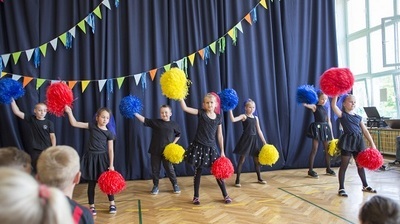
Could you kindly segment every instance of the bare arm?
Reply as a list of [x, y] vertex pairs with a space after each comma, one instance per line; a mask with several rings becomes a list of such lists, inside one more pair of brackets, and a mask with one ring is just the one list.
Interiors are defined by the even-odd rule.
[[339, 118], [342, 117], [342, 112], [338, 107], [336, 104], [337, 104], [337, 102], [338, 96], [335, 96], [332, 98], [331, 107], [333, 111]]
[[360, 124], [363, 134], [365, 137], [369, 142], [372, 148], [376, 149], [376, 146], [367, 128], [364, 124], [362, 120], [360, 123]]
[[14, 99], [12, 99], [11, 104], [11, 108], [14, 114], [18, 117], [22, 119], [24, 119], [25, 115], [24, 112], [20, 111], [20, 110]]
[[50, 133], [50, 139], [52, 146], [56, 146], [56, 137], [55, 133]]
[[256, 129], [258, 134], [262, 141], [264, 145], [268, 143], [266, 141], [265, 139], [262, 131], [259, 124], [259, 120], [257, 116], [255, 116], [256, 122]]
[[316, 105], [314, 104], [309, 104], [303, 103], [303, 106], [313, 111], [314, 113], [316, 110]]
[[145, 117], [138, 113], [134, 113], [135, 117], [141, 122], [144, 123], [145, 119]]
[[184, 111], [191, 114], [196, 115], [198, 114], [198, 109], [192, 108], [187, 106], [185, 101], [182, 99], [181, 101], [180, 99], [180, 104], [183, 110]]
[[222, 124], [221, 124], [219, 125], [218, 126], [217, 133], [217, 137], [221, 152], [221, 157], [225, 157], [224, 148], [224, 141], [222, 131]]
[[89, 128], [89, 124], [84, 122], [80, 122], [76, 120], [73, 114], [72, 110], [69, 106], [65, 106], [65, 112], [67, 113], [70, 123], [73, 127], [88, 129]]
[[232, 110], [229, 110], [229, 112], [230, 118], [232, 122], [243, 121], [247, 118], [246, 117], [244, 114], [242, 114], [236, 117], [234, 117]]
[[115, 171], [114, 170], [114, 164], [113, 166], [114, 160], [114, 147], [113, 140], [108, 140], [108, 145], [109, 161], [110, 161], [109, 170]]
[[175, 137], [174, 141], [171, 143], [177, 143], [180, 138], [181, 137]]

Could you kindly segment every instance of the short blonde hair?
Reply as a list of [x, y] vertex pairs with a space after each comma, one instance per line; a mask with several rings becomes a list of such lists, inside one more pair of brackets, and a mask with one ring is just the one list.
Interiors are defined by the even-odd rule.
[[27, 166], [31, 166], [31, 158], [29, 154], [24, 151], [19, 149], [15, 147], [3, 147], [5, 148], [0, 148], [0, 166], [3, 166], [16, 168], [22, 170], [26, 170]]
[[63, 145], [59, 145], [57, 146], [53, 146], [48, 148], [41, 153], [37, 162], [37, 172], [38, 178], [41, 183], [51, 186], [56, 187], [63, 190], [71, 184], [76, 175], [80, 169], [80, 161], [79, 156], [75, 149], [69, 146]]

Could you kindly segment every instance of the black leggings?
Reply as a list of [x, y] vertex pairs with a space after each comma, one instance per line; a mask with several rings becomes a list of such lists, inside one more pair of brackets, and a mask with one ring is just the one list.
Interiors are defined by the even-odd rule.
[[[95, 193], [95, 189], [97, 181], [88, 181], [88, 190], [87, 188], [88, 199], [89, 205], [94, 204]], [[108, 200], [110, 201], [114, 201], [114, 195], [106, 195], [108, 196]]]
[[[339, 189], [344, 189], [344, 185], [345, 175], [347, 169], [351, 156], [352, 155], [343, 155], [343, 153], [342, 152], [341, 159], [341, 163], [339, 171], [338, 180], [339, 178]], [[368, 185], [364, 168], [357, 165], [357, 168], [358, 174], [362, 182], [363, 186], [363, 187], [367, 187]], [[356, 158], [356, 156], [353, 157]]]
[[[240, 183], [240, 176], [242, 169], [243, 164], [245, 160], [245, 155], [241, 155], [238, 163], [237, 170], [236, 184]], [[253, 159], [254, 165], [255, 167], [258, 180], [260, 181], [262, 180], [260, 172], [260, 166], [261, 166], [259, 162], [258, 157], [255, 157], [254, 155]]]
[[[201, 167], [199, 167], [195, 169], [194, 180], [194, 197], [199, 197], [200, 179], [201, 179], [202, 171], [203, 168]], [[222, 194], [224, 198], [227, 196], [228, 196], [226, 189], [225, 184], [223, 179], [217, 179], [216, 177], [216, 180], [221, 190]]]

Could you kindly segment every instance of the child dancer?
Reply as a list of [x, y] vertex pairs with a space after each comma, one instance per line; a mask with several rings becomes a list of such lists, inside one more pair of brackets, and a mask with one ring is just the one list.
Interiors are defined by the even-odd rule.
[[[338, 195], [344, 197], [348, 197], [347, 193], [345, 192], [344, 185], [345, 174], [352, 154], [355, 159], [359, 153], [366, 148], [365, 147], [363, 138], [363, 134], [369, 142], [372, 148], [376, 148], [372, 138], [363, 122], [362, 121], [362, 117], [358, 115], [354, 112], [356, 101], [355, 97], [352, 95], [346, 95], [343, 103], [343, 107], [341, 111], [336, 104], [338, 96], [335, 96], [332, 100], [331, 105], [334, 112], [338, 117], [343, 128], [343, 133], [339, 139], [338, 146], [341, 151], [341, 163], [339, 171], [339, 188]], [[362, 191], [372, 193], [376, 193], [377, 191], [370, 187], [367, 182], [364, 168], [357, 166], [357, 170], [363, 186]]]
[[317, 173], [313, 169], [314, 160], [318, 149], [319, 141], [322, 141], [325, 150], [326, 170], [326, 174], [334, 176], [336, 175], [334, 171], [330, 168], [330, 160], [331, 158], [328, 152], [328, 141], [332, 140], [333, 136], [332, 131], [332, 127], [329, 115], [324, 107], [324, 106], [328, 100], [328, 97], [322, 91], [318, 91], [318, 100], [317, 104], [308, 104], [304, 103], [303, 105], [312, 111], [314, 115], [314, 122], [310, 124], [308, 129], [307, 136], [313, 139], [312, 144], [312, 149], [309, 156], [309, 165], [308, 176], [315, 178], [319, 177]]
[[[194, 166], [195, 170], [194, 179], [194, 191], [193, 204], [198, 205], [200, 204], [199, 195], [200, 181], [203, 167], [211, 167], [212, 163], [217, 159], [218, 155], [216, 147], [216, 141], [215, 137], [217, 136], [221, 152], [221, 156], [225, 157], [224, 150], [222, 128], [222, 119], [221, 115], [215, 112], [217, 106], [216, 97], [218, 95], [211, 93], [207, 93], [203, 100], [203, 109], [198, 109], [192, 108], [187, 106], [184, 100], [180, 101], [182, 109], [186, 112], [198, 116], [198, 124], [195, 138], [188, 148], [185, 154], [185, 161]], [[228, 195], [225, 185], [224, 180], [220, 179], [216, 179], [224, 198], [224, 202], [228, 204], [232, 202], [232, 200]]]
[[[83, 155], [81, 160], [82, 174], [82, 178], [88, 181], [88, 189], [87, 191], [90, 210], [92, 211], [93, 215], [97, 215], [95, 208], [94, 200], [96, 183], [100, 175], [107, 170], [114, 171], [113, 161], [114, 163], [114, 146], [113, 141], [115, 137], [111, 131], [106, 128], [110, 120], [111, 112], [108, 108], [100, 108], [96, 113], [96, 123], [90, 123], [80, 122], [76, 120], [69, 106], [65, 106], [65, 111], [68, 115], [70, 123], [73, 127], [89, 129], [90, 134], [88, 148]], [[108, 199], [110, 203], [109, 209], [109, 213], [114, 214], [116, 213], [116, 208], [114, 200], [114, 195], [108, 195]]]
[[264, 137], [263, 133], [260, 127], [258, 117], [254, 115], [256, 105], [254, 101], [249, 98], [245, 103], [245, 114], [242, 114], [236, 117], [235, 118], [231, 109], [229, 112], [231, 121], [234, 122], [242, 121], [243, 128], [243, 132], [233, 152], [240, 155], [239, 161], [237, 167], [237, 175], [235, 183], [235, 187], [241, 187], [240, 180], [240, 176], [243, 164], [247, 155], [252, 155], [254, 163], [259, 184], [266, 184], [266, 181], [261, 178], [260, 169], [260, 164], [258, 160], [258, 155], [261, 147], [258, 142], [258, 137], [260, 137], [264, 145], [267, 144]]
[[31, 147], [32, 147], [30, 154], [32, 160], [32, 164], [33, 172], [36, 173], [36, 166], [37, 160], [41, 152], [47, 148], [51, 146], [56, 146], [56, 137], [54, 127], [54, 123], [46, 118], [47, 112], [47, 106], [43, 103], [39, 103], [35, 105], [34, 110], [34, 115], [25, 116], [25, 113], [20, 110], [18, 106], [13, 99], [11, 103], [11, 108], [14, 114], [18, 117], [24, 120], [28, 123], [32, 133], [32, 143]]
[[148, 151], [151, 155], [151, 163], [153, 179], [153, 186], [151, 194], [156, 195], [159, 191], [159, 186], [158, 188], [160, 173], [160, 166], [161, 162], [172, 184], [174, 193], [178, 194], [181, 192], [179, 187], [177, 183], [177, 180], [173, 165], [168, 161], [167, 161], [163, 155], [163, 151], [166, 145], [170, 143], [175, 143], [179, 140], [180, 136], [180, 128], [177, 122], [170, 120], [172, 113], [171, 107], [168, 105], [162, 105], [160, 109], [160, 115], [161, 119], [148, 119], [137, 113], [135, 113], [136, 118], [146, 126], [152, 128], [152, 136], [150, 146]]

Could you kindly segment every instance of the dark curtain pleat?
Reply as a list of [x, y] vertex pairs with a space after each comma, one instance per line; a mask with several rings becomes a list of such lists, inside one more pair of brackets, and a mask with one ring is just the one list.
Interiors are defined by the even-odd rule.
[[[190, 1], [180, 0], [158, 1], [121, 1], [118, 8], [110, 1], [111, 11], [101, 4], [102, 20], [94, 16], [95, 32], [86, 24], [86, 35], [76, 25], [103, 1], [17, 0], [0, 2], [0, 54], [27, 50], [48, 42], [76, 26], [76, 33], [69, 50], [59, 41], [55, 51], [49, 43], [45, 57], [41, 55], [40, 67], [35, 68], [32, 60], [28, 61], [23, 52], [17, 64], [10, 58], [4, 72], [35, 78], [26, 87], [26, 94], [16, 101], [21, 110], [28, 114], [32, 113], [35, 103], [46, 101], [45, 92], [51, 80], [79, 81], [73, 89], [74, 97], [73, 112], [78, 121], [91, 121], [97, 109], [104, 106], [111, 108], [116, 121], [117, 137], [115, 144], [115, 167], [128, 179], [149, 179], [151, 175], [148, 147], [150, 143], [151, 129], [143, 126], [138, 120], [122, 118], [118, 108], [120, 100], [129, 94], [137, 95], [144, 104], [142, 115], [151, 118], [159, 117], [159, 107], [163, 104], [171, 104], [174, 119], [181, 125], [182, 135], [178, 143], [186, 148], [192, 140], [197, 127], [196, 116], [184, 113], [178, 102], [164, 98], [158, 81], [164, 70], [163, 66], [171, 63], [174, 68], [179, 60], [208, 46], [222, 36], [226, 37], [226, 52], [211, 53], [205, 62], [197, 52], [193, 66], [187, 61], [187, 75], [192, 82], [186, 102], [189, 106], [200, 108], [204, 95], [211, 91], [218, 92], [226, 88], [234, 88], [239, 96], [239, 106], [233, 111], [236, 116], [244, 112], [243, 103], [248, 97], [255, 101], [261, 127], [268, 142], [279, 150], [280, 158], [273, 167], [263, 166], [263, 170], [307, 167], [312, 141], [304, 136], [309, 123], [313, 121], [312, 113], [297, 103], [295, 95], [297, 87], [304, 84], [318, 85], [319, 76], [328, 68], [337, 66], [335, 19], [335, 1], [295, 0], [267, 1], [268, 9], [264, 9], [257, 0], [245, 1]], [[14, 146], [29, 151], [30, 134], [25, 122], [13, 115], [9, 105], [0, 105], [0, 147]], [[66, 117], [58, 117], [48, 114], [48, 118], [55, 123], [58, 144], [72, 145], [82, 155], [88, 140], [88, 131], [71, 127]], [[242, 124], [231, 122], [225, 112], [223, 126], [226, 154], [236, 166], [239, 157], [232, 152], [242, 132]], [[241, 23], [244, 32], [237, 31], [237, 42], [233, 46], [232, 39], [225, 34], [244, 18], [254, 7], [258, 20], [250, 25], [245, 19]], [[177, 176], [193, 175], [193, 169], [184, 162], [176, 166]], [[137, 86], [133, 75], [145, 73], [155, 68], [159, 68], [153, 81], [147, 73]], [[113, 79], [113, 92], [106, 87], [100, 92], [97, 80]], [[248, 157], [243, 167], [243, 172], [254, 172], [253, 160]], [[323, 153], [320, 149], [315, 160], [315, 167], [324, 165]], [[92, 80], [82, 94], [81, 80]], [[47, 79], [37, 91], [36, 78]], [[118, 88], [116, 78], [126, 77], [122, 86]]]

